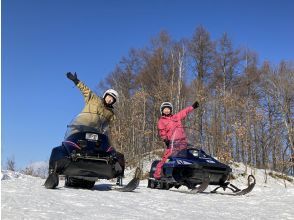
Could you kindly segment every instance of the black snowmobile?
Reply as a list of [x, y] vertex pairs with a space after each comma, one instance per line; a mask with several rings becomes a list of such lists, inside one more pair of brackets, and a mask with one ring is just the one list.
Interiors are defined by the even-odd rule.
[[148, 182], [148, 187], [154, 189], [165, 189], [167, 190], [173, 187], [178, 188], [183, 185], [192, 190], [187, 192], [193, 194], [202, 192], [210, 185], [214, 185], [218, 186], [210, 193], [217, 193], [217, 190], [221, 188], [225, 191], [227, 189], [231, 190], [233, 195], [243, 195], [249, 193], [254, 188], [256, 181], [253, 175], [248, 175], [248, 187], [242, 190], [228, 182], [232, 170], [229, 166], [222, 163], [207, 154], [202, 150], [182, 141], [173, 140], [170, 146], [172, 152], [168, 159], [163, 165], [161, 173], [162, 177], [158, 180], [153, 177], [157, 165], [160, 161], [158, 160], [154, 161], [151, 166]]
[[[98, 179], [110, 179], [117, 178], [117, 185], [122, 186], [122, 178], [124, 175], [125, 162], [124, 155], [118, 152], [112, 147], [110, 147], [107, 134], [106, 136], [103, 126], [99, 127], [84, 125], [76, 119], [68, 126], [68, 130], [64, 140], [60, 146], [53, 148], [49, 162], [49, 175], [44, 185], [46, 188], [51, 189], [56, 188], [59, 182], [59, 175], [65, 175], [65, 186], [70, 187], [85, 188], [89, 189], [93, 187]], [[139, 184], [139, 177], [141, 173], [141, 169], [137, 168], [134, 178], [125, 186], [117, 188], [115, 189], [119, 191], [133, 191]]]

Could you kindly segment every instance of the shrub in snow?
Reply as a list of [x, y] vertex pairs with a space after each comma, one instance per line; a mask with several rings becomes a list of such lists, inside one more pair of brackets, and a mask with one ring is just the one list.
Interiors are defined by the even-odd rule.
[[21, 172], [26, 175], [29, 175], [37, 177], [46, 178], [48, 175], [48, 162], [42, 161], [40, 162], [36, 162], [32, 163], [29, 165], [23, 170]]

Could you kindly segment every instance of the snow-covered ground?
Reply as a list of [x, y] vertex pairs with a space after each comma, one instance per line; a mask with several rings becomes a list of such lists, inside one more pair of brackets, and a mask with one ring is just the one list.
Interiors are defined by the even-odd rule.
[[[95, 187], [91, 190], [64, 188], [64, 181], [61, 180], [57, 189], [53, 190], [48, 190], [43, 187], [44, 179], [25, 175], [9, 171], [1, 171], [1, 219], [103, 219], [196, 219], [236, 219], [240, 220], [245, 219], [294, 219], [294, 184], [286, 182], [287, 188], [283, 187], [285, 182], [268, 177], [268, 183], [264, 185], [264, 175], [262, 170], [256, 170], [254, 174], [257, 180], [257, 184], [251, 193], [244, 196], [233, 196], [208, 193], [212, 186], [203, 193], [194, 195], [182, 193], [188, 190], [184, 186], [177, 190], [173, 188], [167, 191], [147, 188], [147, 180], [141, 181], [139, 186], [134, 192], [126, 193], [108, 190], [108, 186], [114, 184], [114, 182], [103, 180], [96, 183]], [[246, 178], [240, 177], [232, 182], [243, 189], [246, 185]], [[236, 174], [243, 172], [244, 167], [241, 165], [233, 169]], [[130, 179], [133, 171], [129, 171], [126, 178], [125, 183]]]

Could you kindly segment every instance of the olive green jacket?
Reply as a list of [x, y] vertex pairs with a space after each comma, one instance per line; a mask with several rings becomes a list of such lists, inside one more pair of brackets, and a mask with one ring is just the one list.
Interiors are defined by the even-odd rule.
[[80, 81], [77, 85], [84, 97], [85, 105], [83, 109], [79, 115], [76, 118], [72, 124], [75, 124], [88, 126], [93, 127], [97, 129], [101, 132], [103, 133], [107, 132], [110, 122], [112, 122], [115, 118], [115, 116], [112, 108], [105, 106], [102, 98], [98, 96], [87, 87], [84, 83]]

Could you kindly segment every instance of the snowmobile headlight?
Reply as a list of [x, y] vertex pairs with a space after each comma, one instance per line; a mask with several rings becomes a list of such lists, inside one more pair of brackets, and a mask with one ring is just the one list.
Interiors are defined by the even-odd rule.
[[194, 157], [199, 157], [199, 152], [196, 150], [192, 150], [190, 151]]
[[98, 139], [98, 134], [88, 133], [86, 133], [86, 139], [92, 141], [97, 141]]

